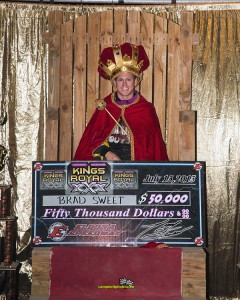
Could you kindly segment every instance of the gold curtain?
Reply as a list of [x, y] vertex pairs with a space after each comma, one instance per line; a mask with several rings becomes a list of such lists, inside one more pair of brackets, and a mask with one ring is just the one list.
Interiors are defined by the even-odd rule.
[[0, 127], [0, 143], [9, 149], [9, 161], [7, 166], [1, 176], [1, 184], [8, 184], [12, 185], [12, 214], [17, 215], [17, 228], [18, 232], [17, 241], [17, 248], [18, 258], [22, 263], [20, 281], [21, 289], [26, 291], [30, 290], [31, 274], [31, 267], [30, 263], [31, 251], [30, 247], [31, 231], [32, 189], [31, 160], [43, 158], [43, 135], [44, 107], [46, 99], [46, 87], [47, 81], [46, 74], [46, 55], [41, 45], [41, 33], [46, 30], [47, 11], [42, 7], [24, 5], [20, 6], [16, 5], [0, 4], [0, 68], [1, 88], [0, 86], [1, 115], [7, 114], [7, 120], [6, 124]]
[[7, 123], [0, 127], [0, 143], [9, 149], [9, 162], [6, 168], [1, 172], [0, 184], [12, 184], [13, 188], [12, 207], [12, 213], [18, 217], [18, 235], [17, 246], [18, 258], [22, 263], [20, 281], [20, 293], [30, 293], [31, 271], [31, 249], [30, 245], [32, 196], [31, 171], [31, 161], [44, 159], [44, 117], [47, 98], [47, 47], [41, 43], [41, 34], [47, 30], [47, 18], [49, 10], [59, 10], [64, 11], [65, 21], [78, 15], [111, 8], [118, 9], [136, 9], [170, 17], [177, 21], [182, 10], [194, 10], [194, 30], [200, 34], [200, 40], [199, 45], [194, 47], [193, 54], [192, 109], [197, 111], [197, 159], [207, 162], [207, 208], [208, 230], [208, 270], [207, 278], [208, 294], [213, 298], [225, 297], [224, 299], [240, 296], [240, 271], [236, 268], [240, 261], [240, 183], [240, 40], [240, 4], [187, 6], [181, 5], [160, 6], [155, 5], [147, 6], [106, 6], [29, 4], [9, 3], [0, 3], [0, 110], [2, 116], [6, 111], [8, 118]]
[[200, 39], [199, 46], [194, 49], [193, 82], [192, 96], [193, 100], [193, 109], [197, 110], [197, 155], [198, 159], [206, 161], [207, 167], [207, 208], [208, 230], [208, 251], [209, 255], [208, 268], [208, 281], [210, 295], [235, 297], [240, 295], [240, 273], [237, 265], [240, 261], [240, 152], [240, 34], [240, 10], [229, 10], [218, 11], [200, 11], [196, 12], [194, 20], [195, 31], [200, 33]]

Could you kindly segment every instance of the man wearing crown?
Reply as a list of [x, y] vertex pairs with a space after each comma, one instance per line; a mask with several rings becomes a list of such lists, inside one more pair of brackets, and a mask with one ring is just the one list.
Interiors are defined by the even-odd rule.
[[135, 88], [143, 78], [143, 71], [147, 69], [149, 65], [149, 60], [143, 46], [139, 45], [138, 46], [128, 43], [106, 48], [102, 51], [100, 57], [98, 71], [103, 78], [112, 82], [115, 92], [110, 94], [102, 100], [97, 100], [97, 108], [92, 117], [81, 139], [73, 160], [147, 160], [168, 160], [168, 159], [161, 133], [159, 122], [154, 106], [135, 90]]

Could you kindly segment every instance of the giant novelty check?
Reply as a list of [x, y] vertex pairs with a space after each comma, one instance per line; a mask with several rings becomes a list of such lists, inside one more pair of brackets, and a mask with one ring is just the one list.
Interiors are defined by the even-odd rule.
[[88, 161], [71, 161], [55, 162], [39, 161], [33, 163], [33, 193], [32, 238], [34, 246], [72, 245], [89, 246], [141, 246], [151, 241], [165, 243], [172, 246], [206, 246], [205, 219], [205, 162], [122, 162]]

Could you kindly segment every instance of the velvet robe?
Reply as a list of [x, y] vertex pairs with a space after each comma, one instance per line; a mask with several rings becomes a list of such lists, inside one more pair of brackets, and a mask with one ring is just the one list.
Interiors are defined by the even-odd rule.
[[[117, 105], [114, 100], [114, 94], [110, 93], [105, 99], [107, 109], [117, 121], [121, 116], [127, 125], [131, 136], [131, 160], [140, 161], [150, 161], [154, 160], [161, 161], [168, 160], [164, 142], [162, 136], [159, 121], [154, 106], [140, 95], [137, 98], [131, 105]], [[106, 110], [102, 110], [96, 109], [91, 119], [88, 124], [79, 144], [74, 157], [74, 160], [93, 160], [92, 152], [106, 140], [111, 133], [116, 123]]]

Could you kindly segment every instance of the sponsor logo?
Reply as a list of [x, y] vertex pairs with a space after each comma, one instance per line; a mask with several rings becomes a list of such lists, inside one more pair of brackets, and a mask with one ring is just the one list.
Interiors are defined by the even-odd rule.
[[42, 241], [42, 238], [39, 236], [35, 236], [33, 240], [33, 243], [36, 245], [40, 245]]
[[107, 169], [107, 164], [99, 163], [73, 163], [68, 171], [68, 185], [72, 188], [72, 192], [84, 194], [90, 193], [92, 194], [96, 194], [99, 192], [107, 192], [106, 188], [110, 185], [109, 175]]
[[199, 246], [203, 245], [204, 241], [203, 238], [199, 237], [195, 238], [195, 245]]
[[194, 168], [197, 172], [198, 171], [202, 169], [202, 164], [197, 162], [196, 164], [195, 162]]
[[99, 285], [98, 288], [101, 289], [133, 289], [134, 287], [134, 282], [131, 280], [124, 277], [125, 278], [120, 278], [119, 280], [119, 284], [117, 285]]
[[37, 171], [42, 169], [43, 167], [42, 163], [37, 162], [37, 163], [34, 164], [34, 169]]
[[57, 222], [51, 225], [48, 230], [48, 235], [47, 237], [52, 239], [54, 241], [58, 242], [64, 240], [67, 235], [68, 230], [68, 226], [65, 226], [63, 223]]
[[77, 224], [74, 228], [74, 229], [68, 232], [68, 236], [113, 236], [119, 236], [121, 232], [120, 231], [116, 229], [116, 224]]

